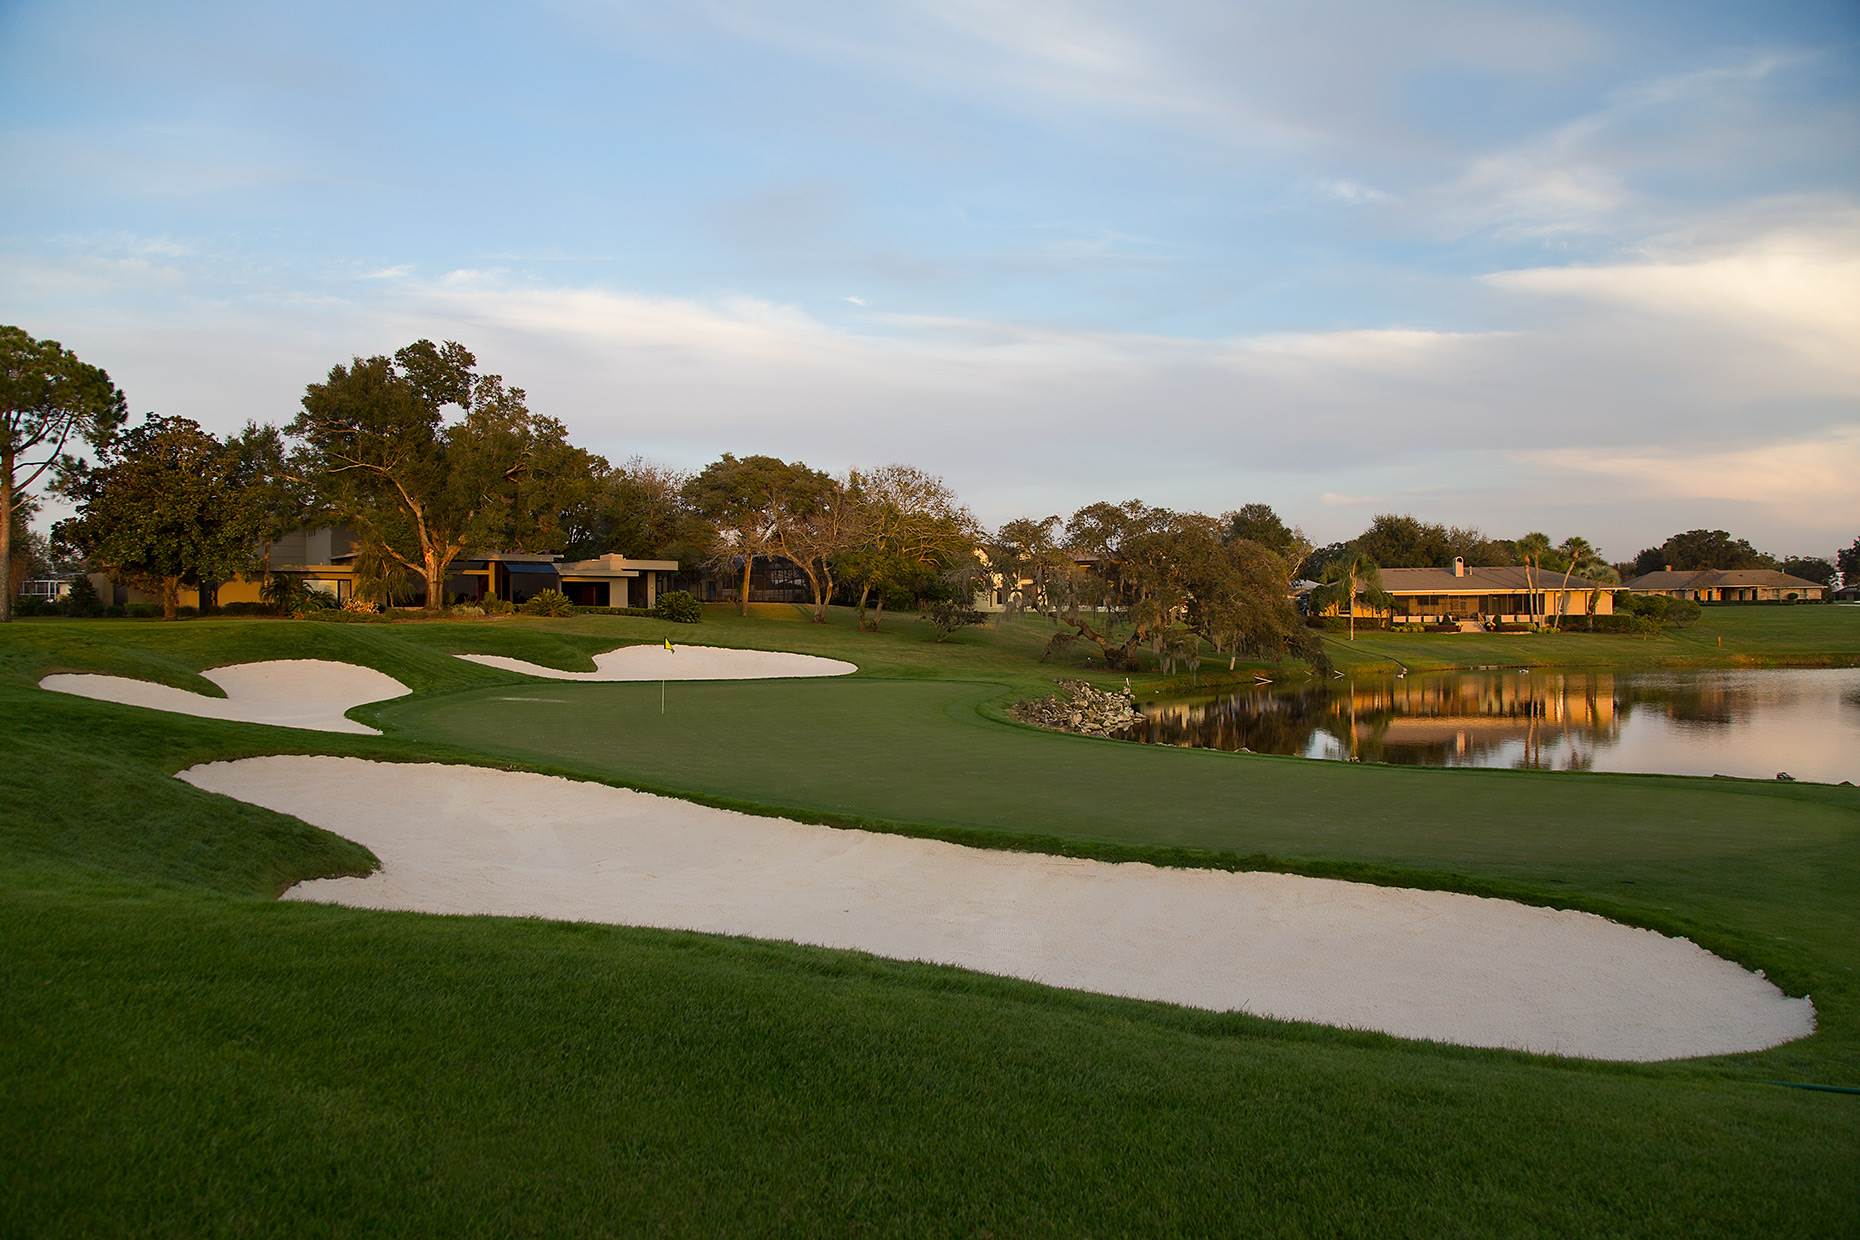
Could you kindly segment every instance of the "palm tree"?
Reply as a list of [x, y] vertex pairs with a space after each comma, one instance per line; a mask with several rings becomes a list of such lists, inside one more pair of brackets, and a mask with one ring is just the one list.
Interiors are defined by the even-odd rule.
[[1312, 601], [1320, 612], [1334, 605], [1341, 613], [1347, 606], [1349, 621], [1349, 640], [1354, 641], [1354, 614], [1359, 600], [1373, 607], [1386, 607], [1392, 605], [1392, 598], [1382, 589], [1379, 568], [1375, 561], [1361, 551], [1351, 550], [1327, 563], [1323, 571], [1320, 587], [1313, 592]]
[[1544, 555], [1552, 550], [1552, 545], [1546, 534], [1531, 531], [1513, 545], [1526, 570], [1527, 590], [1527, 601], [1531, 616], [1534, 620], [1538, 603], [1538, 591], [1536, 574], [1541, 568]]
[[[1578, 573], [1591, 580], [1604, 583], [1618, 576], [1587, 540], [1580, 536], [1571, 536], [1556, 548], [1557, 552], [1567, 560], [1562, 598], [1567, 598], [1568, 585], [1572, 575]], [[1594, 596], [1600, 591], [1588, 591], [1587, 612], [1593, 616], [1595, 601]]]

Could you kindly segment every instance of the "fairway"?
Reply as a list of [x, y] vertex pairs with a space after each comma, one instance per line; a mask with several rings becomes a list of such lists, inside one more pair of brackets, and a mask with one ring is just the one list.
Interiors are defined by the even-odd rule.
[[[1415, 1233], [1474, 1222], [1536, 1231], [1666, 1229], [1680, 1216], [1725, 1229], [1827, 1230], [1853, 1215], [1860, 1150], [1850, 1097], [1774, 1086], [1860, 1080], [1860, 810], [1853, 789], [1653, 777], [1398, 769], [1145, 747], [1034, 731], [1004, 720], [1001, 707], [1065, 671], [1037, 661], [1042, 625], [1009, 625], [942, 646], [907, 628], [879, 633], [712, 614], [706, 644], [800, 651], [859, 664], [845, 679], [672, 683], [661, 716], [658, 684], [542, 682], [451, 657], [477, 651], [585, 671], [596, 653], [665, 635], [648, 620], [341, 626], [229, 621], [171, 625], [14, 624], [0, 647], [0, 704], [12, 712], [17, 760], [4, 768], [0, 928], [17, 968], [0, 978], [1, 1136], [25, 1157], [0, 1213], [73, 1231], [138, 1217], [184, 1232], [243, 1209], [257, 1230], [395, 1205], [409, 1230], [609, 1228], [653, 1220], [678, 1230], [715, 1230], [779, 1212], [884, 1232], [1090, 1230], [1171, 1219], [1187, 1231], [1260, 1209], [1308, 1230]], [[1817, 1032], [1766, 1052], [1634, 1067], [1534, 1058], [1079, 994], [965, 972], [785, 945], [633, 929], [311, 907], [272, 899], [295, 882], [368, 873], [374, 859], [336, 833], [185, 786], [173, 774], [203, 762], [278, 753], [507, 765], [670, 792], [713, 804], [980, 845], [1441, 888], [1592, 911], [1693, 941], [1815, 1001]], [[318, 657], [391, 674], [414, 694], [353, 712], [385, 735], [334, 735], [161, 714], [37, 690], [46, 673], [100, 671], [210, 692], [198, 669], [278, 657]], [[565, 1175], [606, 1190], [536, 1196], [516, 1188]], [[422, 819], [417, 797], [385, 807]]]

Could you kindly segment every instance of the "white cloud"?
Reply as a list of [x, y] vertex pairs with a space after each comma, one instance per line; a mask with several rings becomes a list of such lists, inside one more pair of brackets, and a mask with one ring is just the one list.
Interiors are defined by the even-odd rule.
[[403, 279], [411, 275], [414, 269], [411, 264], [399, 264], [364, 272], [359, 278], [366, 280], [398, 280]]
[[846, 295], [841, 299], [850, 304], [863, 308], [868, 305], [867, 301], [860, 297], [852, 295]]
[[1860, 426], [1836, 427], [1818, 435], [1721, 449], [1645, 446], [1602, 453], [1584, 450], [1556, 449], [1517, 454], [1520, 461], [1558, 471], [1627, 481], [1666, 497], [1734, 501], [1741, 504], [1771, 506], [1796, 515], [1812, 514], [1820, 521], [1860, 522], [1860, 494], [1852, 483], [1860, 474]]
[[1376, 188], [1345, 178], [1320, 179], [1316, 184], [1316, 189], [1323, 196], [1354, 206], [1385, 204], [1394, 200], [1392, 195]]

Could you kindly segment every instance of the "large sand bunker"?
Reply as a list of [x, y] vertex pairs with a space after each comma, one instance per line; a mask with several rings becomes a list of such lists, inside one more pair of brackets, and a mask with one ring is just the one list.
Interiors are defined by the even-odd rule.
[[460, 654], [456, 657], [487, 666], [547, 679], [593, 681], [725, 680], [842, 676], [858, 670], [854, 663], [824, 657], [783, 652], [700, 646], [674, 645], [672, 651], [657, 643], [621, 647], [594, 656], [595, 672], [568, 672], [505, 656], [482, 654]]
[[41, 688], [94, 699], [209, 718], [334, 732], [379, 735], [378, 730], [345, 718], [346, 711], [360, 705], [406, 695], [408, 689], [397, 680], [371, 668], [312, 658], [256, 662], [215, 668], [200, 673], [227, 693], [223, 699], [146, 681], [101, 674], [54, 674], [41, 679]]
[[445, 913], [539, 916], [748, 935], [948, 964], [1070, 988], [1465, 1044], [1619, 1060], [1651, 1060], [1757, 1050], [1811, 1033], [1813, 1005], [1690, 943], [1589, 915], [1464, 895], [1274, 874], [1175, 869], [969, 848], [948, 843], [756, 817], [592, 783], [464, 766], [380, 763], [331, 757], [279, 756], [198, 765], [180, 776], [196, 786], [297, 816], [366, 844], [384, 863], [375, 876], [303, 882], [287, 898]]

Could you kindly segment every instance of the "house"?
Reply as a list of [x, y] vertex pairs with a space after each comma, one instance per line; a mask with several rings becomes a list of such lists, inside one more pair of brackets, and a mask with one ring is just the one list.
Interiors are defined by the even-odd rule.
[[[972, 603], [974, 610], [991, 614], [1023, 609], [1044, 610], [1054, 605], [1054, 599], [1032, 596], [1037, 594], [1035, 579], [1017, 574], [1010, 580], [1008, 574], [996, 568], [983, 548], [976, 547], [973, 553], [982, 571], [977, 581]], [[1068, 555], [1065, 568], [1054, 570], [1071, 573], [1075, 580], [1100, 569], [1100, 564], [1111, 573], [1115, 572], [1115, 564], [1105, 564], [1104, 557], [1082, 552]], [[1078, 608], [1084, 611], [1102, 611], [1107, 609], [1099, 603]]]
[[1706, 569], [1674, 571], [1670, 565], [1659, 571], [1645, 574], [1626, 583], [1624, 588], [1638, 593], [1655, 594], [1706, 602], [1824, 601], [1830, 593], [1826, 585], [1769, 569], [1714, 570]]
[[[446, 584], [446, 603], [498, 598], [520, 603], [547, 589], [559, 590], [578, 606], [651, 608], [680, 566], [673, 560], [635, 560], [612, 553], [589, 559], [571, 561], [550, 553], [468, 553], [452, 562]], [[298, 578], [305, 586], [341, 601], [353, 597], [358, 540], [355, 531], [345, 525], [297, 528], [272, 543], [266, 559], [268, 573]], [[213, 602], [219, 605], [260, 602], [264, 573], [220, 584]], [[115, 602], [159, 602], [158, 597], [127, 586], [115, 586]], [[182, 590], [181, 606], [196, 606], [200, 592], [190, 587]], [[423, 582], [412, 581], [410, 597], [396, 602], [419, 602], [423, 594]]]
[[[1520, 566], [1470, 567], [1457, 556], [1451, 568], [1381, 568], [1381, 587], [1394, 601], [1388, 609], [1359, 608], [1357, 616], [1387, 617], [1395, 623], [1531, 624], [1553, 617], [1614, 614], [1614, 595], [1621, 587], [1548, 570]], [[1341, 614], [1334, 606], [1326, 614]]]

